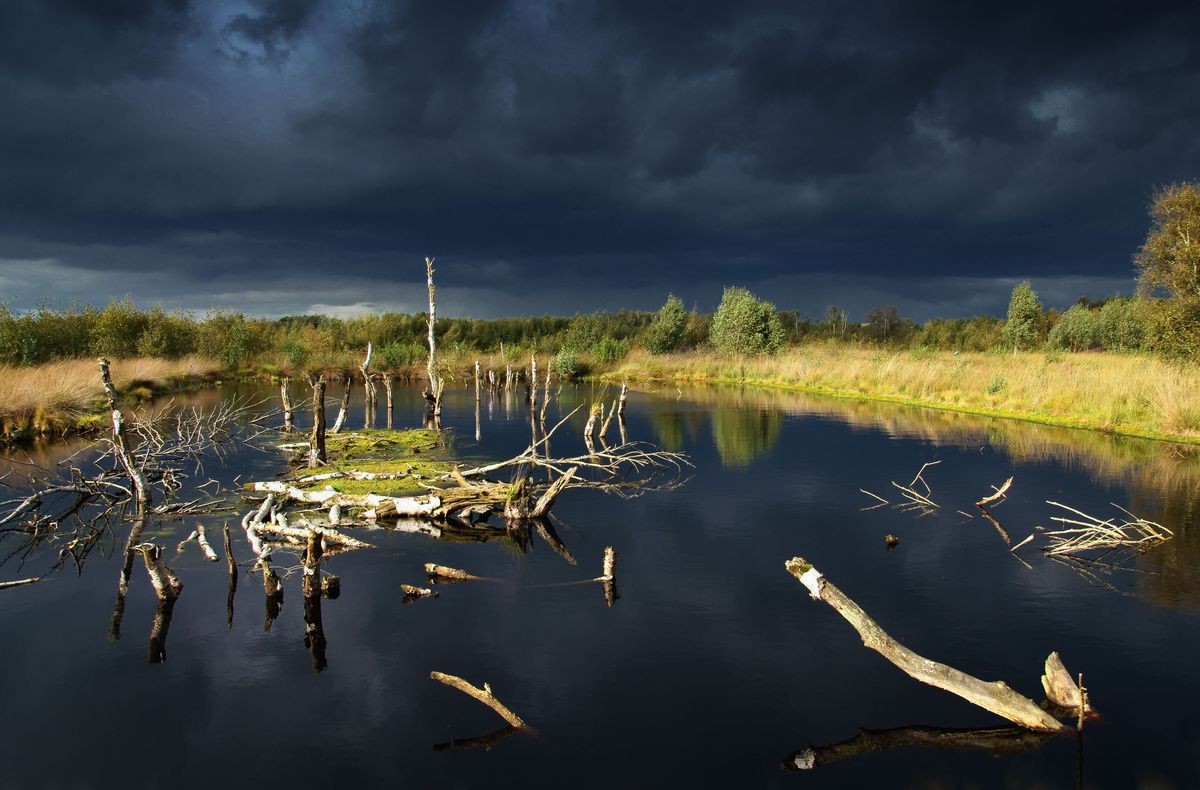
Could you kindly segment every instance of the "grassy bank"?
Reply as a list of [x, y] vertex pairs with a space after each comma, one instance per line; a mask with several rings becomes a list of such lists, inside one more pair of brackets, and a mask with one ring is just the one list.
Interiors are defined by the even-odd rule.
[[[103, 388], [95, 359], [76, 359], [31, 366], [0, 366], [0, 443], [37, 435], [58, 436], [86, 430], [104, 422]], [[114, 385], [125, 400], [142, 401], [160, 393], [187, 388], [215, 377], [220, 366], [215, 360], [197, 356], [189, 356], [174, 360], [147, 358], [118, 359], [110, 366]]]
[[607, 380], [741, 383], [789, 388], [838, 396], [876, 399], [1160, 439], [1200, 442], [1200, 369], [1178, 367], [1148, 355], [1099, 353], [960, 353], [914, 350], [897, 351], [849, 345], [810, 344], [784, 350], [773, 356], [730, 358], [701, 352], [655, 356], [635, 351], [620, 364], [600, 377]]

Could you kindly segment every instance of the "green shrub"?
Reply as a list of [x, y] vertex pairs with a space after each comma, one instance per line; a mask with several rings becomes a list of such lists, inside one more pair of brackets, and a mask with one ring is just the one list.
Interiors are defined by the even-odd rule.
[[137, 343], [137, 353], [144, 356], [167, 358], [177, 358], [195, 351], [196, 337], [195, 323], [188, 317], [177, 314], [168, 315], [158, 306], [145, 314], [145, 327]]
[[986, 388], [986, 393], [990, 395], [998, 394], [1006, 388], [1007, 384], [1005, 377], [997, 375], [989, 382]]
[[576, 377], [580, 372], [580, 366], [576, 353], [568, 349], [562, 349], [553, 358], [552, 365], [555, 373], [564, 378], [571, 379]]
[[127, 298], [110, 302], [105, 309], [98, 313], [91, 333], [90, 343], [93, 354], [117, 358], [135, 356], [138, 352], [138, 342], [147, 325], [146, 314], [139, 312], [131, 300]]
[[1144, 347], [1146, 335], [1146, 319], [1144, 307], [1136, 299], [1129, 297], [1115, 297], [1108, 300], [1098, 312], [1095, 324], [1095, 342], [1106, 350], [1117, 351], [1133, 351]]
[[415, 342], [408, 343], [390, 343], [384, 346], [379, 350], [378, 357], [379, 364], [386, 370], [395, 370], [420, 364], [428, 360], [428, 349]]
[[592, 356], [599, 362], [603, 364], [613, 364], [625, 358], [629, 350], [629, 341], [622, 341], [606, 335], [592, 350]]
[[775, 306], [768, 302], [760, 300], [745, 288], [727, 287], [724, 291], [722, 301], [713, 317], [709, 337], [710, 342], [715, 350], [724, 355], [772, 353], [781, 346], [783, 338], [783, 331]]
[[656, 314], [642, 342], [643, 347], [651, 354], [664, 354], [678, 350], [682, 345], [689, 318], [681, 300], [673, 295], [669, 295], [666, 301]]
[[1050, 348], [1067, 350], [1077, 352], [1088, 350], [1095, 343], [1097, 312], [1078, 304], [1066, 311], [1050, 331], [1047, 344]]
[[1005, 347], [1015, 350], [1032, 348], [1038, 340], [1038, 325], [1043, 316], [1043, 308], [1029, 281], [1025, 280], [1018, 284], [1012, 291], [1006, 322], [1002, 332], [1002, 341]]

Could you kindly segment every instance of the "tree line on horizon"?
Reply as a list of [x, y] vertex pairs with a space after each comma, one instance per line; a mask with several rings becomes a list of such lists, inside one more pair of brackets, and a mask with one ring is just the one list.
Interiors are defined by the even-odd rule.
[[[453, 353], [495, 353], [503, 349], [515, 360], [531, 353], [556, 355], [560, 373], [579, 373], [587, 362], [617, 363], [636, 346], [654, 354], [705, 349], [726, 355], [772, 353], [784, 347], [818, 340], [949, 351], [1029, 350], [1041, 348], [1070, 351], [1145, 351], [1200, 362], [1200, 184], [1183, 182], [1159, 189], [1151, 207], [1152, 225], [1134, 260], [1140, 279], [1138, 294], [1093, 300], [1083, 297], [1066, 311], [1044, 308], [1028, 280], [1016, 285], [1006, 319], [983, 315], [914, 323], [889, 304], [871, 309], [862, 322], [851, 322], [842, 308], [831, 304], [821, 318], [802, 317], [795, 311], [782, 310], [741, 287], [727, 287], [716, 311], [706, 314], [670, 295], [658, 312], [630, 311], [491, 319], [452, 317], [438, 319], [438, 346]], [[143, 312], [128, 297], [101, 308], [73, 305], [61, 309], [45, 306], [23, 315], [0, 303], [0, 364], [27, 365], [92, 355], [176, 358], [194, 353], [218, 359], [227, 369], [238, 369], [269, 359], [288, 369], [344, 365], [347, 354], [359, 354], [369, 341], [377, 348], [377, 365], [387, 370], [420, 366], [425, 358], [426, 314], [385, 313], [344, 319], [316, 314], [267, 319], [214, 310], [201, 318], [156, 307]]]

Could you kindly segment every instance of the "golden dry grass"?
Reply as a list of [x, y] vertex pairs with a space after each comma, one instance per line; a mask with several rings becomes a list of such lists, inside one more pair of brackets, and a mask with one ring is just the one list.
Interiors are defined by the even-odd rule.
[[[97, 363], [91, 359], [77, 359], [27, 367], [0, 366], [0, 425], [6, 433], [31, 429], [42, 433], [58, 431], [69, 427], [81, 418], [96, 411], [98, 402], [103, 398], [103, 389]], [[159, 388], [173, 379], [210, 375], [220, 367], [214, 360], [196, 356], [189, 356], [177, 360], [134, 358], [113, 361], [111, 368], [114, 384], [120, 393], [135, 387]]]
[[643, 378], [693, 382], [720, 381], [781, 386], [837, 395], [872, 398], [1160, 438], [1200, 441], [1200, 370], [1194, 367], [1179, 367], [1146, 355], [1086, 353], [961, 353], [896, 350], [846, 345], [815, 344], [786, 349], [777, 355], [736, 359], [701, 353], [655, 356], [636, 351], [604, 378]]

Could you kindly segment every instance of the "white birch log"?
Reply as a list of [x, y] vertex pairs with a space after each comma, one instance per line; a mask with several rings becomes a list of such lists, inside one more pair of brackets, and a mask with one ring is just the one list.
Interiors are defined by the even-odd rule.
[[842, 616], [861, 636], [866, 647], [876, 651], [911, 677], [921, 682], [947, 691], [1014, 723], [1032, 730], [1045, 731], [1065, 730], [1066, 726], [1030, 700], [1014, 691], [1002, 681], [985, 682], [949, 666], [925, 658], [908, 649], [890, 636], [853, 601], [802, 558], [796, 557], [786, 563], [786, 569], [807, 588], [814, 599], [824, 601]]

